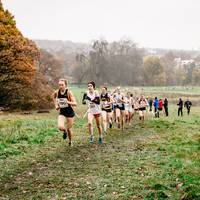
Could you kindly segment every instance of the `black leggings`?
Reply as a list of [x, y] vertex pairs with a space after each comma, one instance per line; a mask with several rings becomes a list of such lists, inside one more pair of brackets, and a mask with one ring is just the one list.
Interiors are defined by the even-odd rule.
[[178, 117], [181, 113], [181, 116], [183, 116], [183, 108], [181, 107], [182, 108], [178, 108]]
[[166, 116], [170, 115], [169, 114], [168, 111], [168, 107], [164, 106]]
[[187, 107], [187, 112], [189, 116], [190, 113], [190, 107]]

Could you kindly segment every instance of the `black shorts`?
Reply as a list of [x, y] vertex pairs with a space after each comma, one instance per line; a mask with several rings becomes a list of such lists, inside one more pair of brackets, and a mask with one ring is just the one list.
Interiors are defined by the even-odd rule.
[[158, 108], [159, 111], [162, 111], [164, 109], [162, 108]]
[[141, 111], [147, 110], [146, 109], [146, 107], [143, 107], [138, 109]]
[[74, 110], [70, 107], [66, 107], [68, 108], [61, 108], [60, 111], [59, 115], [62, 115], [68, 118], [71, 118], [75, 116]]
[[108, 113], [112, 112], [112, 111], [111, 107], [110, 109], [102, 109], [102, 111], [106, 111]]
[[113, 105], [113, 110], [117, 108], [117, 105]]
[[125, 110], [125, 107], [123, 103], [122, 106], [117, 105], [116, 108], [120, 109], [121, 110]]

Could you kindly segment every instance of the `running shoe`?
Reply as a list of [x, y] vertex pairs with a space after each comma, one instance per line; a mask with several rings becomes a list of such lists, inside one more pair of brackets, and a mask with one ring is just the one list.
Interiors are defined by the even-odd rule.
[[65, 130], [63, 133], [63, 138], [64, 140], [67, 139], [67, 132]]
[[91, 143], [95, 142], [94, 141], [94, 137], [95, 136], [91, 135], [89, 141]]
[[72, 147], [73, 147], [73, 142], [71, 142], [73, 141], [69, 142], [69, 146]]
[[99, 144], [103, 144], [103, 139], [101, 138], [99, 138], [98, 142]]

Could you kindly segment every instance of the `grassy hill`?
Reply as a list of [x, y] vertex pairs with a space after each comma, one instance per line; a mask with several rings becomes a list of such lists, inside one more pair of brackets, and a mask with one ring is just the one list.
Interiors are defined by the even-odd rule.
[[[138, 115], [135, 115], [131, 127], [127, 126], [124, 131], [113, 128], [105, 137], [105, 142], [102, 146], [97, 144], [97, 133], [95, 132], [95, 143], [91, 145], [88, 141], [88, 135], [86, 119], [81, 119], [86, 108], [82, 105], [77, 108], [77, 112], [79, 116], [76, 120], [74, 126], [74, 147], [69, 147], [67, 142], [62, 140], [62, 134], [57, 131], [57, 114], [55, 110], [48, 114], [40, 114], [33, 112], [33, 114], [25, 116], [19, 113], [12, 113], [5, 115], [0, 115], [0, 198], [17, 199], [132, 199], [169, 199], [173, 200], [177, 199], [188, 200], [200, 199], [200, 159], [199, 155], [200, 151], [200, 107], [192, 107], [191, 116], [187, 116], [185, 112], [183, 117], [178, 117], [176, 106], [170, 105], [170, 116], [167, 118], [163, 116], [158, 119], [153, 118], [153, 114], [148, 114], [144, 125], [141, 125], [138, 119]], [[80, 103], [81, 89], [73, 88], [75, 95]]]

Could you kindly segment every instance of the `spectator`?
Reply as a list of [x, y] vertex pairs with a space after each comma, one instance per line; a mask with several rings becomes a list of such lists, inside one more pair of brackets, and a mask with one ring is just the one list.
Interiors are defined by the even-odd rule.
[[168, 99], [166, 97], [164, 100], [164, 107], [165, 115], [168, 116], [169, 115], [168, 110]]
[[159, 107], [159, 102], [157, 97], [155, 97], [154, 102], [153, 106], [154, 104], [154, 110], [156, 119], [158, 116], [159, 118], [158, 105]]
[[186, 107], [188, 115], [190, 114], [190, 110], [192, 105], [191, 100], [190, 102], [188, 98], [186, 102], [185, 101], [184, 107]]
[[180, 113], [182, 117], [183, 115], [183, 101], [180, 97], [179, 100], [179, 101], [177, 105], [178, 105], [178, 116], [180, 116]]

